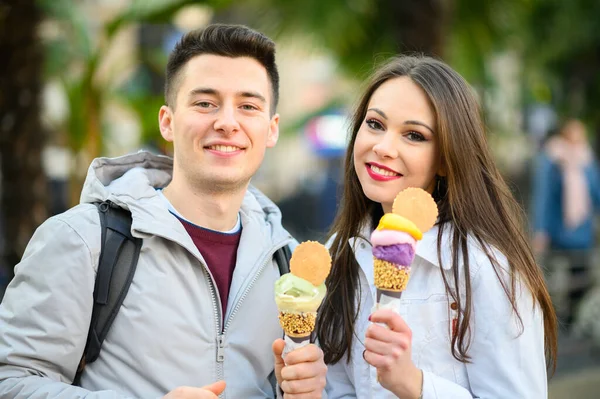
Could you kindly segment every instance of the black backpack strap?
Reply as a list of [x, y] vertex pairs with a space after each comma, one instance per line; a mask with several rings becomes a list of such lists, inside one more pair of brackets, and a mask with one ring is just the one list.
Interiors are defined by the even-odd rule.
[[290, 272], [290, 268], [289, 263], [291, 256], [291, 251], [288, 245], [286, 245], [275, 252], [274, 257], [279, 269], [280, 275], [283, 275]]
[[94, 302], [90, 326], [85, 349], [75, 380], [74, 384], [78, 384], [81, 373], [86, 364], [94, 362], [98, 358], [102, 344], [126, 296], [134, 276], [142, 244], [142, 240], [131, 235], [131, 226], [132, 220], [130, 212], [115, 205], [108, 200], [100, 203], [96, 203], [99, 213], [101, 225], [101, 248], [93, 295]]

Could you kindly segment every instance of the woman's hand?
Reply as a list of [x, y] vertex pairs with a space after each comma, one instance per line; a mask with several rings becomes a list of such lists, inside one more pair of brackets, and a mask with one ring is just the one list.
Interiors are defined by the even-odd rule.
[[374, 323], [382, 323], [387, 326], [373, 324], [368, 327], [364, 344], [366, 349], [363, 354], [364, 359], [371, 365], [377, 368], [378, 378], [379, 383], [386, 389], [392, 392], [397, 396], [406, 399], [412, 398], [417, 399], [421, 394], [423, 376], [421, 370], [414, 365], [411, 358], [412, 332], [401, 316], [390, 310], [386, 309], [376, 311], [370, 316], [369, 320]]

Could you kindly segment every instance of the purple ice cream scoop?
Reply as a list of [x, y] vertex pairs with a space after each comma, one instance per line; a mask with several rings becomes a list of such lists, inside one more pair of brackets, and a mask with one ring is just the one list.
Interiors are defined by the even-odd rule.
[[396, 245], [381, 246], [377, 246], [373, 247], [373, 256], [379, 259], [383, 260], [400, 265], [405, 266], [410, 266], [415, 256], [415, 252], [413, 248], [410, 244], [394, 244]]

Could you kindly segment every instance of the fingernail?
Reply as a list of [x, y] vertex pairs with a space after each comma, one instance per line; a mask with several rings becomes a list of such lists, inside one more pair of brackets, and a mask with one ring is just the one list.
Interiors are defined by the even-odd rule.
[[369, 315], [368, 320], [371, 321], [371, 315]]

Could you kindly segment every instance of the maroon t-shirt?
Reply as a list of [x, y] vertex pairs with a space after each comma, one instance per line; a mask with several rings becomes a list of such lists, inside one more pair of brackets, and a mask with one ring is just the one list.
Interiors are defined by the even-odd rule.
[[214, 278], [221, 299], [222, 309], [222, 317], [224, 318], [226, 312], [229, 292], [234, 269], [236, 264], [237, 251], [241, 235], [241, 229], [235, 233], [223, 233], [203, 228], [178, 218], [183, 225], [206, 262], [208, 267]]

